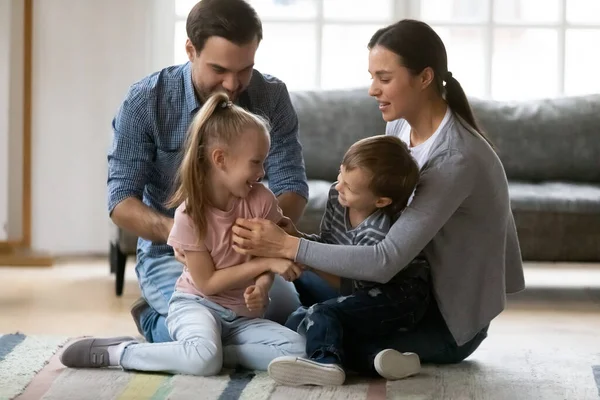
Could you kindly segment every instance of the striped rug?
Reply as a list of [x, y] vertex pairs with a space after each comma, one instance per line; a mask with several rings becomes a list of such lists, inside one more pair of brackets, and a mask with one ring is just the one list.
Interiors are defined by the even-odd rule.
[[469, 360], [455, 366], [425, 366], [420, 374], [412, 378], [395, 382], [350, 378], [344, 386], [332, 388], [312, 387], [292, 388], [278, 386], [264, 373], [225, 371], [219, 376], [209, 378], [126, 372], [119, 369], [79, 370], [64, 368], [58, 360], [59, 349], [70, 341], [65, 337], [41, 336], [28, 336], [21, 334], [0, 335], [0, 400], [134, 400], [195, 399], [210, 400], [328, 400], [343, 399], [358, 400], [409, 399], [413, 400], [442, 399], [512, 400], [519, 399], [574, 399], [578, 400], [599, 399], [600, 377], [600, 349], [595, 338], [584, 335], [569, 342], [564, 336], [549, 334], [544, 338], [516, 334], [512, 337], [489, 338]]
[[220, 376], [207, 378], [187, 376], [172, 376], [160, 374], [125, 372], [119, 369], [98, 369], [78, 370], [64, 368], [58, 358], [61, 347], [70, 342], [67, 337], [29, 336], [21, 334], [0, 335], [0, 400], [113, 400], [138, 400], [147, 399], [154, 400], [179, 399], [256, 400], [326, 399], [381, 400], [386, 399], [386, 385], [384, 380], [349, 380], [349, 384], [336, 388], [293, 388], [279, 387], [263, 372], [247, 372], [225, 371]]

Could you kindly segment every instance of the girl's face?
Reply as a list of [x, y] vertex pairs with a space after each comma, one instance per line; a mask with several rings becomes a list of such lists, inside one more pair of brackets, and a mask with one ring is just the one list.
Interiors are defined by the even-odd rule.
[[224, 155], [224, 161], [221, 170], [221, 178], [222, 182], [232, 195], [237, 197], [244, 198], [248, 195], [253, 185], [263, 178], [265, 174], [263, 165], [269, 151], [270, 145], [270, 139], [268, 133], [263, 130], [252, 128], [244, 131], [241, 135], [241, 140], [231, 146]]
[[393, 52], [382, 46], [374, 46], [369, 53], [369, 72], [372, 78], [372, 82], [369, 91], [369, 95], [376, 98], [383, 118], [387, 122], [406, 117], [416, 106], [421, 91], [420, 76], [415, 76], [405, 67], [401, 65], [401, 60], [399, 56]]

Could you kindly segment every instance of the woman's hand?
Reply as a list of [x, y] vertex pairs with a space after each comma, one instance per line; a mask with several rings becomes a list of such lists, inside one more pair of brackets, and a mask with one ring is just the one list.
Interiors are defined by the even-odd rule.
[[240, 254], [267, 257], [273, 257], [286, 258], [292, 260], [295, 258], [299, 243], [299, 239], [295, 237], [288, 235], [283, 229], [273, 222], [269, 220], [255, 218], [251, 219], [245, 219], [237, 218], [236, 225], [232, 228], [233, 234], [233, 249]]

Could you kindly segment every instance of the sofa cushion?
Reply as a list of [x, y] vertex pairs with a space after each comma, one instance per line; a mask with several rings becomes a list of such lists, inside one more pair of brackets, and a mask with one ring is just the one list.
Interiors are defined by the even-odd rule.
[[[532, 212], [538, 211], [558, 213], [600, 214], [600, 185], [589, 185], [559, 182], [536, 183], [518, 182], [509, 182], [509, 192], [511, 199], [511, 207], [516, 213], [525, 211]], [[310, 197], [303, 216], [297, 228], [306, 233], [314, 233], [318, 232], [321, 219], [326, 206], [328, 194], [332, 182], [321, 180], [308, 180]]]
[[369, 96], [367, 88], [360, 89], [321, 91], [307, 91], [291, 92], [290, 96], [299, 119], [299, 135], [302, 146], [308, 179], [335, 180], [344, 154], [351, 145], [361, 138], [385, 133], [385, 122], [382, 117], [375, 100]]
[[515, 180], [541, 182], [550, 180], [600, 183], [600, 95], [583, 96], [519, 102], [504, 102], [475, 99], [470, 99], [474, 114], [497, 148], [509, 179]]
[[585, 262], [598, 262], [600, 258], [600, 214], [515, 210], [514, 215], [523, 260], [542, 261]]
[[[538, 182], [547, 180], [585, 182], [600, 182], [600, 94], [515, 102], [497, 101], [474, 98], [469, 99], [476, 117], [496, 147], [509, 179]], [[348, 90], [314, 91], [298, 91], [289, 93], [298, 115], [300, 136], [309, 179], [334, 180], [341, 158], [350, 145], [361, 138], [385, 133], [385, 124], [375, 102], [368, 94], [367, 87]]]
[[519, 182], [509, 182], [509, 190], [512, 209], [516, 211], [538, 211], [562, 213], [596, 214], [600, 214], [600, 185], [592, 185], [558, 182], [533, 183]]

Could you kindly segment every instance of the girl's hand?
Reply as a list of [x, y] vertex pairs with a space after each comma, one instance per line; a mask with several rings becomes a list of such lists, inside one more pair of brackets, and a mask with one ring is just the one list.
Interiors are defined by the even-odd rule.
[[245, 219], [237, 218], [236, 225], [232, 228], [233, 234], [234, 250], [240, 254], [267, 257], [275, 257], [286, 258], [292, 260], [295, 258], [299, 243], [299, 239], [286, 233], [283, 229], [273, 222], [269, 220], [255, 218], [251, 219]]
[[244, 297], [246, 305], [249, 311], [264, 310], [268, 305], [270, 301], [268, 293], [263, 290], [262, 286], [258, 285], [252, 285], [247, 287], [244, 293]]
[[268, 258], [264, 261], [268, 263], [270, 271], [277, 274], [281, 276], [287, 281], [291, 282], [299, 278], [303, 271], [301, 266], [289, 260], [281, 258]]

